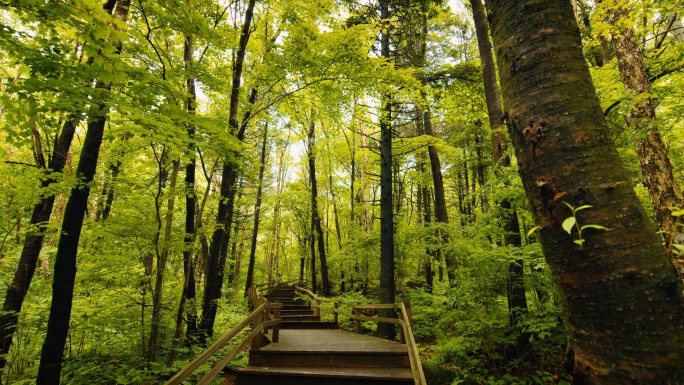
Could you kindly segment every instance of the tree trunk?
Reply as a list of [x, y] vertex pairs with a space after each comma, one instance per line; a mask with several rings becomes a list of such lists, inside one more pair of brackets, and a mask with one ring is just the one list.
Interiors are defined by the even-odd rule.
[[[196, 194], [195, 188], [196, 170], [195, 131], [194, 126], [188, 126], [187, 130], [190, 143], [188, 150], [189, 158], [185, 170], [185, 230], [183, 260], [184, 281], [177, 319], [182, 320], [182, 314], [185, 313], [187, 326], [186, 335], [193, 339], [197, 331], [196, 296], [196, 286], [193, 262], [193, 252], [196, 236], [195, 218]], [[195, 115], [196, 98], [196, 91], [195, 78], [189, 77], [186, 82], [186, 86], [189, 96], [186, 102], [186, 109], [190, 115]], [[186, 35], [184, 45], [184, 59], [186, 70], [191, 70], [193, 65], [193, 35]], [[182, 324], [178, 322], [176, 340], [180, 338], [179, 332], [182, 333]], [[184, 306], [187, 300], [189, 306]]]
[[[202, 343], [204, 338], [212, 336], [217, 307], [217, 301], [221, 298], [221, 294], [227, 251], [227, 244], [230, 237], [230, 232], [234, 209], [237, 175], [239, 171], [237, 164], [225, 161], [223, 168], [221, 187], [221, 201], [219, 205], [217, 217], [217, 229], [213, 232], [208, 273], [205, 279], [205, 291], [202, 309], [202, 319], [199, 326]], [[231, 132], [240, 142], [244, 137], [244, 130], [238, 125], [238, 109], [243, 67], [247, 44], [250, 36], [250, 28], [253, 16], [255, 0], [249, 0], [248, 6], [246, 10], [233, 71], [229, 111], [229, 124]]]
[[[31, 218], [31, 224], [37, 227], [36, 232], [27, 234], [24, 240], [24, 244], [18, 265], [11, 284], [7, 290], [0, 318], [0, 372], [5, 366], [6, 358], [12, 343], [12, 338], [17, 326], [19, 312], [20, 312], [27, 292], [35, 272], [39, 255], [41, 251], [46, 227], [51, 215], [56, 196], [50, 193], [42, 199], [34, 206]], [[78, 122], [76, 116], [70, 116], [64, 124], [54, 147], [51, 161], [46, 172], [54, 174], [62, 172], [67, 162], [67, 156]], [[47, 188], [58, 181], [53, 177], [46, 176], [41, 182], [41, 189]]]
[[[508, 127], [514, 144], [522, 181], [538, 224], [543, 249], [562, 298], [574, 384], [654, 383], [681, 383], [684, 379], [684, 330], [675, 323], [684, 315], [682, 289], [666, 252], [639, 202], [610, 137], [581, 48], [580, 33], [567, 0], [489, 0], [493, 39], [500, 73]], [[585, 227], [581, 234], [576, 227], [570, 235], [561, 224], [574, 215], [579, 226], [606, 226], [608, 230]], [[574, 214], [566, 205], [591, 206]]]
[[312, 234], [311, 239], [312, 245], [310, 245], [312, 254], [312, 280], [315, 284], [315, 241], [317, 240], [318, 254], [321, 267], [321, 277], [323, 293], [324, 296], [330, 296], [331, 292], [330, 289], [325, 246], [323, 231], [321, 225], [321, 221], [318, 210], [317, 189], [315, 162], [315, 123], [311, 122], [308, 132], [308, 151], [309, 175], [311, 186], [311, 232]]
[[[380, 200], [381, 219], [380, 240], [381, 244], [380, 267], [380, 294], [379, 299], [381, 303], [395, 303], [395, 278], [393, 205], [392, 158], [392, 123], [390, 99], [388, 95], [382, 95], [382, 109], [380, 119], [380, 167], [381, 171], [380, 182], [381, 195]], [[390, 56], [389, 17], [389, 0], [380, 0], [381, 20], [383, 24], [381, 36], [381, 56], [387, 60]], [[394, 339], [396, 332], [393, 324], [379, 323], [377, 328], [379, 336], [386, 339]], [[394, 310], [384, 310], [379, 312], [380, 317], [395, 318]]]
[[[76, 259], [81, 231], [90, 193], [89, 183], [93, 180], [95, 173], [104, 131], [108, 109], [107, 93], [111, 87], [98, 80], [95, 87], [99, 90], [106, 91], [100, 100], [94, 99], [95, 113], [89, 121], [77, 169], [77, 176], [81, 178], [82, 183], [72, 189], [65, 209], [54, 267], [53, 291], [46, 336], [42, 349], [40, 363], [36, 383], [40, 385], [57, 385], [60, 381], [63, 352], [67, 337], [71, 312], [76, 271]], [[117, 1], [113, 12], [115, 17], [125, 23], [130, 4], [128, 0]], [[122, 50], [119, 43], [116, 48], [117, 53]]]
[[157, 260], [155, 286], [153, 294], [153, 301], [151, 325], [148, 354], [148, 362], [155, 362], [157, 358], [159, 331], [159, 326], [161, 318], [161, 310], [163, 298], [163, 287], [164, 275], [168, 258], [172, 232], [173, 218], [173, 212], [175, 205], [175, 190], [177, 181], [177, 177], [180, 169], [180, 161], [175, 159], [170, 177], [167, 204], [167, 209], [164, 220], [165, 224], [164, 238], [161, 252], [157, 254]]
[[253, 283], [254, 271], [255, 266], [256, 250], [258, 235], [261, 208], [263, 185], [263, 181], [266, 163], [268, 132], [268, 124], [265, 123], [262, 144], [258, 182], [257, 193], [256, 197], [252, 237], [247, 275], [245, 287], [244, 295], [246, 298]]
[[[633, 127], [642, 135], [637, 140], [637, 154], [640, 164], [644, 183], [648, 190], [656, 213], [656, 217], [666, 245], [671, 248], [673, 239], [684, 239], [684, 232], [677, 228], [677, 218], [671, 215], [673, 208], [684, 208], [684, 201], [680, 187], [674, 176], [673, 169], [665, 145], [659, 132], [656, 120], [655, 105], [650, 95], [631, 105], [627, 114], [626, 119], [627, 125]], [[621, 77], [626, 93], [636, 96], [651, 93], [649, 78], [645, 65], [642, 51], [639, 45], [633, 41], [635, 34], [633, 28], [624, 28], [612, 36]], [[615, 26], [622, 19], [628, 16], [628, 10], [621, 7], [607, 11], [608, 21]], [[671, 250], [671, 257], [679, 275], [684, 275], [684, 258], [681, 258]]]
[[[492, 136], [492, 148], [495, 171], [500, 176], [498, 164], [504, 167], [510, 166], [510, 157], [506, 155], [507, 145], [502, 118], [503, 114], [501, 108], [499, 91], [496, 78], [496, 70], [492, 54], [486, 13], [481, 0], [470, 0], [479, 48], [485, 93]], [[522, 259], [517, 259], [508, 263], [507, 273], [506, 288], [510, 327], [518, 329], [517, 324], [519, 313], [527, 311], [528, 307], [525, 288], [524, 263]], [[509, 246], [522, 247], [522, 242], [518, 217], [508, 198], [504, 198], [499, 203], [501, 221], [504, 225], [504, 243]], [[527, 351], [530, 344], [530, 334], [522, 331], [516, 342], [516, 357], [528, 356]]]

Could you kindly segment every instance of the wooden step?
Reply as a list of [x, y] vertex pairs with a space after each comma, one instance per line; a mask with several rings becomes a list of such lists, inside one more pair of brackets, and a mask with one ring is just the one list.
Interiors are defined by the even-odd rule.
[[306, 322], [321, 321], [320, 316], [312, 314], [306, 315], [287, 314], [281, 313], [281, 318], [284, 322], [288, 321], [289, 322]]
[[[296, 309], [284, 308], [280, 310], [280, 312], [281, 316], [294, 315], [314, 315], [314, 311], [313, 310], [309, 308], [305, 309]], [[272, 310], [271, 311], [271, 315], [272, 314], [276, 313]]]
[[372, 385], [379, 384], [383, 385], [394, 384], [413, 384], [411, 369], [403, 368], [363, 368], [315, 367], [308, 368], [300, 367], [266, 367], [248, 366], [237, 371], [237, 385], [261, 385], [269, 383], [281, 385], [308, 385], [329, 384], [342, 385], [357, 384]]
[[299, 351], [277, 350], [277, 347], [270, 350], [250, 350], [249, 365], [259, 367], [348, 367], [371, 368], [410, 368], [410, 362], [407, 352], [374, 352], [352, 351], [329, 351], [325, 352], [307, 351]]
[[338, 329], [338, 324], [334, 322], [305, 321], [283, 321], [280, 325], [280, 329]]

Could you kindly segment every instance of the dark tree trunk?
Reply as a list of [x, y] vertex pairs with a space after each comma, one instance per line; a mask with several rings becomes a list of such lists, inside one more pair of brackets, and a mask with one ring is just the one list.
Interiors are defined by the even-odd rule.
[[[51, 194], [46, 196], [34, 206], [30, 223], [37, 226], [36, 232], [27, 234], [18, 265], [11, 284], [8, 288], [3, 305], [3, 312], [0, 316], [0, 371], [5, 365], [5, 358], [12, 344], [12, 338], [17, 326], [19, 312], [20, 312], [27, 292], [34, 275], [39, 255], [41, 250], [47, 223], [51, 215], [55, 200], [55, 196]], [[76, 116], [70, 116], [64, 124], [54, 147], [51, 161], [46, 172], [54, 174], [62, 172], [67, 162], [67, 156], [78, 122]], [[41, 189], [45, 189], [58, 181], [54, 177], [46, 176], [41, 182]]]
[[[195, 222], [196, 191], [195, 190], [196, 168], [195, 137], [195, 130], [194, 126], [188, 126], [187, 130], [190, 143], [188, 147], [189, 159], [185, 168], [185, 230], [183, 258], [184, 284], [179, 307], [178, 318], [182, 320], [182, 314], [185, 313], [187, 326], [186, 335], [189, 339], [194, 338], [197, 331], [196, 296], [196, 286], [193, 262], [193, 249], [196, 237]], [[189, 96], [186, 102], [186, 109], [190, 115], [195, 115], [196, 93], [195, 78], [189, 77], [186, 82], [186, 86]], [[186, 35], [184, 46], [184, 61], [187, 70], [191, 70], [193, 65], [193, 35]], [[185, 306], [186, 301], [190, 306]], [[177, 332], [182, 330], [180, 326]], [[176, 339], [180, 338], [179, 334]]]
[[[43, 345], [36, 383], [40, 385], [58, 385], [60, 380], [63, 352], [69, 328], [76, 271], [76, 259], [81, 231], [90, 193], [89, 184], [94, 178], [108, 111], [108, 94], [110, 86], [98, 81], [95, 88], [102, 93], [96, 94], [93, 116], [89, 121], [76, 173], [82, 182], [72, 189], [65, 209], [55, 261], [52, 297], [46, 337]], [[127, 17], [130, 3], [128, 0], [117, 1], [113, 14], [117, 18], [125, 23]], [[120, 43], [116, 48], [117, 53], [122, 49]]]
[[[0, 317], [0, 374], [6, 363], [6, 356], [12, 344], [12, 338], [18, 322], [18, 315], [22, 308], [25, 297], [34, 275], [39, 256], [41, 251], [47, 224], [50, 218], [56, 197], [52, 194], [48, 194], [34, 206], [31, 218], [31, 225], [36, 225], [37, 231], [28, 234], [24, 240], [24, 244], [18, 265], [13, 278], [12, 284], [8, 287]], [[62, 172], [69, 157], [69, 149], [77, 127], [80, 121], [79, 117], [75, 115], [69, 115], [63, 125], [59, 135], [54, 144], [52, 156], [46, 171], [54, 175]], [[54, 177], [48, 175], [41, 182], [40, 188], [44, 189], [58, 181]], [[103, 9], [109, 13], [113, 13], [115, 1], [109, 0], [103, 5]], [[46, 162], [42, 160], [43, 168]]]
[[[449, 234], [445, 231], [449, 222], [441, 163], [435, 146], [429, 144], [428, 152], [434, 191], [434, 212], [436, 222], [442, 225], [440, 229], [441, 237], [443, 244], [449, 244]], [[450, 285], [455, 284], [456, 277], [455, 272], [456, 261], [455, 256], [448, 254], [445, 259], [448, 279]], [[431, 111], [427, 110], [422, 114], [424, 134], [435, 137], [432, 125]], [[437, 259], [439, 273], [438, 278], [441, 283], [443, 280], [443, 270], [441, 262], [442, 254], [441, 248], [434, 251]]]
[[266, 163], [268, 132], [268, 124], [265, 124], [262, 142], [262, 146], [260, 159], [260, 163], [257, 192], [255, 206], [251, 246], [244, 295], [246, 298], [253, 283], [254, 271], [255, 266], [256, 250], [258, 236], [262, 198], [264, 171], [265, 173]]
[[[641, 135], [637, 140], [637, 147], [636, 151], [641, 168], [644, 184], [647, 188], [656, 213], [656, 217], [666, 245], [670, 248], [674, 238], [684, 240], [684, 230], [677, 227], [677, 218], [671, 215], [674, 208], [684, 208], [684, 200], [664, 143], [658, 129], [654, 100], [649, 96], [631, 105], [626, 117], [627, 124], [635, 129]], [[614, 33], [612, 39], [616, 54], [619, 71], [627, 94], [638, 95], [650, 95], [651, 88], [642, 50], [638, 43], [634, 43], [635, 35], [633, 28], [622, 28], [618, 33]], [[608, 11], [608, 21], [613, 24], [618, 24], [620, 20], [628, 17], [628, 9], [621, 7]], [[684, 277], [684, 259], [671, 250], [671, 257], [679, 275]]]
[[316, 274], [315, 271], [315, 262], [316, 240], [317, 242], [318, 254], [321, 266], [321, 277], [323, 293], [324, 296], [330, 296], [330, 289], [324, 238], [324, 236], [321, 225], [321, 221], [318, 210], [316, 171], [315, 166], [315, 124], [311, 122], [308, 133], [308, 151], [309, 175], [311, 187], [311, 240], [312, 244], [310, 245], [312, 254], [312, 280], [315, 287]]
[[[380, 295], [379, 299], [381, 303], [395, 303], [395, 280], [393, 204], [392, 159], [392, 140], [391, 107], [388, 95], [382, 95], [382, 110], [380, 120], [380, 167], [381, 171], [380, 184], [381, 194], [380, 201], [381, 219], [380, 240], [381, 244], [380, 267]], [[381, 0], [380, 4], [383, 27], [381, 35], [381, 53], [383, 58], [389, 59], [390, 55], [389, 18], [389, 0]], [[393, 340], [396, 334], [394, 324], [380, 323], [377, 330], [380, 337]], [[381, 317], [395, 317], [393, 310], [385, 310], [380, 312]]]
[[[567, 0], [489, 0], [492, 29], [506, 109], [506, 118], [515, 149], [522, 181], [538, 224], [543, 249], [561, 296], [568, 337], [570, 363], [574, 384], [652, 383], [656, 384], [684, 382], [684, 330], [677, 324], [684, 314], [682, 289], [667, 253], [638, 200], [612, 141], [582, 52], [580, 34]], [[590, 205], [575, 215], [579, 226], [602, 225], [610, 229], [585, 228], [580, 237], [577, 228], [569, 235], [561, 224], [574, 214], [565, 204], [576, 206]]]
[[[227, 246], [230, 236], [231, 223], [233, 218], [236, 190], [236, 183], [239, 170], [237, 164], [226, 161], [223, 167], [223, 175], [221, 185], [221, 201], [219, 205], [217, 217], [217, 228], [213, 234], [208, 267], [208, 273], [205, 279], [205, 291], [202, 309], [202, 318], [198, 328], [202, 340], [207, 336], [212, 337], [217, 308], [217, 301], [221, 298], [221, 294], [227, 251]], [[229, 124], [231, 132], [241, 142], [244, 137], [244, 127], [240, 127], [238, 120], [238, 109], [243, 67], [247, 44], [250, 36], [250, 28], [253, 16], [255, 0], [250, 0], [246, 10], [233, 71], [229, 111]]]
[[[510, 157], [506, 155], [507, 145], [502, 118], [503, 113], [501, 108], [499, 91], [496, 78], [496, 71], [491, 49], [486, 13], [481, 0], [470, 0], [479, 47], [484, 86], [492, 138], [493, 163], [502, 167], [510, 167]], [[528, 307], [526, 299], [524, 269], [524, 263], [521, 258], [508, 263], [506, 289], [510, 326], [516, 329], [519, 313], [527, 311]], [[504, 241], [506, 245], [518, 247], [522, 246], [518, 217], [508, 198], [504, 198], [499, 203], [501, 220], [504, 225]], [[527, 351], [530, 344], [530, 333], [521, 332], [516, 345], [516, 357], [528, 356]], [[500, 168], [495, 166], [495, 171]]]

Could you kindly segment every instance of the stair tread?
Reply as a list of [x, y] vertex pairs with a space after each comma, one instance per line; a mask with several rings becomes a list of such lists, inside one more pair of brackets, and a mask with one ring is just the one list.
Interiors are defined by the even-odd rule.
[[324, 377], [332, 378], [337, 377], [341, 378], [368, 379], [405, 380], [413, 380], [412, 372], [410, 368], [370, 368], [348, 367], [264, 367], [248, 366], [238, 370], [239, 372], [253, 374], [265, 374], [277, 376], [301, 376]]

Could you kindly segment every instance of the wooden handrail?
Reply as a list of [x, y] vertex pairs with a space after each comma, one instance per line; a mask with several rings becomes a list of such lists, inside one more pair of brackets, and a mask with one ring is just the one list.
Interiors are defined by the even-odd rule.
[[[295, 286], [297, 295], [301, 298], [307, 300], [311, 305], [316, 307], [318, 312], [322, 309], [331, 310], [335, 315], [335, 320], [340, 315], [347, 317], [356, 321], [357, 334], [361, 332], [360, 321], [371, 321], [395, 324], [401, 325], [402, 333], [402, 342], [406, 344], [415, 385], [425, 385], [427, 384], [420, 360], [418, 351], [413, 334], [411, 317], [404, 302], [392, 304], [353, 304], [318, 296], [306, 288], [299, 286]], [[362, 315], [358, 312], [352, 314], [339, 309], [341, 305], [351, 307], [354, 311], [368, 309], [397, 309], [399, 313], [398, 318], [392, 318], [373, 316], [373, 317]], [[320, 306], [320, 302], [334, 303], [334, 308]]]
[[[165, 383], [165, 385], [179, 385], [211, 357], [226, 345], [233, 338], [251, 323], [254, 322], [253, 330], [235, 347], [230, 351], [228, 355], [215, 364], [211, 371], [196, 384], [201, 385], [207, 385], [217, 376], [224, 367], [230, 363], [241, 350], [251, 342], [254, 348], [259, 348], [261, 345], [261, 339], [264, 331], [273, 328], [273, 342], [278, 342], [279, 326], [282, 321], [280, 317], [280, 310], [282, 307], [282, 303], [273, 303], [266, 300], [259, 296], [255, 286], [250, 287], [250, 301], [252, 298], [252, 291], [255, 295], [254, 304], [256, 308], [243, 320], [229, 331], [222, 336], [201, 354]], [[275, 309], [274, 319], [270, 319], [270, 309]]]

